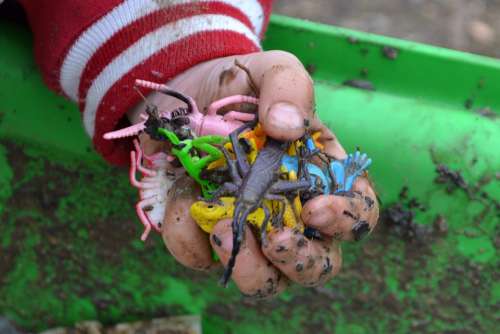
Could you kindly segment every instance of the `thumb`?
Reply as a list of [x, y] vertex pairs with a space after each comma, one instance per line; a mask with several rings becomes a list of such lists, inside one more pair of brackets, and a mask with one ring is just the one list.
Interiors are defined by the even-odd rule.
[[313, 115], [314, 101], [313, 82], [304, 67], [294, 55], [281, 51], [272, 51], [259, 54], [248, 62], [251, 73], [255, 73], [260, 92], [259, 101], [259, 119], [263, 126], [266, 133], [277, 140], [296, 140], [304, 134], [304, 119], [311, 119]]

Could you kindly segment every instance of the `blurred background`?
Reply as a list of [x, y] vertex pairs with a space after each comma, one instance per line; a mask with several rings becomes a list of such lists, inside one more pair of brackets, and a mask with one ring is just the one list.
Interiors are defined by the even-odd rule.
[[496, 57], [500, 57], [500, 44], [498, 36], [500, 31], [500, 0], [494, 0], [338, 0], [316, 0], [312, 1], [294, 0], [275, 0], [274, 13], [282, 14], [368, 32], [396, 37]]

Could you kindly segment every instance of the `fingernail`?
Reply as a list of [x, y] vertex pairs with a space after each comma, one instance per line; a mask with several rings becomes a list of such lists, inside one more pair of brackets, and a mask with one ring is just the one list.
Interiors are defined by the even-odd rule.
[[304, 127], [304, 117], [297, 106], [291, 103], [285, 102], [278, 102], [271, 106], [267, 116], [267, 120], [268, 124], [278, 128], [294, 130], [301, 129]]

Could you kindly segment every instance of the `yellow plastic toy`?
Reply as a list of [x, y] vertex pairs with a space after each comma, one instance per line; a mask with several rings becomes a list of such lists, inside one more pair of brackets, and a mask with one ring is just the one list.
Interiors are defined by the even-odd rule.
[[[195, 221], [205, 232], [210, 233], [217, 222], [223, 219], [232, 218], [234, 211], [234, 197], [220, 197], [221, 204], [213, 203], [208, 203], [204, 201], [198, 201], [193, 204], [190, 209], [191, 216]], [[301, 204], [298, 197], [294, 200], [293, 207], [289, 204], [286, 205], [283, 217], [283, 225], [290, 228], [297, 229], [303, 232], [304, 227], [300, 218]], [[264, 219], [264, 210], [259, 208], [248, 216], [247, 222], [259, 228], [261, 227]], [[264, 205], [266, 205], [272, 214], [277, 215], [282, 204], [278, 201], [274, 201], [264, 200]], [[267, 233], [273, 229], [272, 224], [268, 224], [267, 229]]]

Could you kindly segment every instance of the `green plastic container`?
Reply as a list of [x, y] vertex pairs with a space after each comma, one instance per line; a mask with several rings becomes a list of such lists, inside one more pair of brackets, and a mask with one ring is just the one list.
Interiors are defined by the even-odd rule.
[[[500, 61], [475, 55], [278, 16], [273, 16], [264, 48], [287, 50], [297, 55], [312, 73], [316, 86], [317, 109], [320, 116], [335, 132], [348, 151], [359, 147], [373, 158], [371, 175], [386, 209], [398, 203], [406, 210], [413, 212], [419, 226], [441, 222], [441, 232], [410, 240], [403, 238], [388, 224], [380, 224], [371, 237], [360, 243], [343, 245], [344, 267], [340, 275], [325, 287], [314, 289], [293, 287], [274, 301], [246, 302], [233, 287], [223, 289], [217, 285], [218, 274], [195, 273], [178, 266], [167, 253], [159, 237], [154, 235], [145, 245], [138, 240], [141, 228], [132, 208], [137, 193], [127, 184], [126, 172], [107, 166], [92, 150], [82, 128], [76, 106], [49, 92], [42, 82], [32, 58], [31, 36], [26, 28], [5, 22], [0, 22], [0, 44], [0, 305], [0, 312], [29, 330], [38, 330], [57, 325], [70, 325], [78, 321], [97, 318], [106, 323], [145, 318], [167, 314], [201, 314], [205, 333], [320, 333], [433, 332], [456, 331], [491, 333], [496, 330], [500, 298], [499, 262], [500, 136]], [[464, 181], [457, 187], [452, 181], [436, 182], [438, 164], [461, 174]], [[347, 80], [369, 81], [375, 90], [366, 90], [342, 85]], [[420, 210], [407, 203], [414, 197], [426, 210]], [[406, 186], [407, 200], [398, 196]]]

